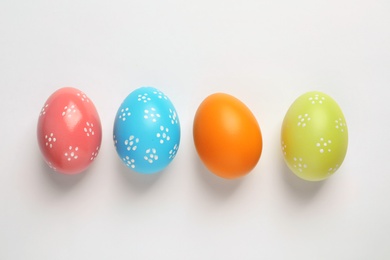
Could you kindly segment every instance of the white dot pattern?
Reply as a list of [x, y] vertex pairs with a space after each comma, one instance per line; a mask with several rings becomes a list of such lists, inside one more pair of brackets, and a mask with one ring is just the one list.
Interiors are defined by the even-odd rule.
[[140, 102], [142, 102], [146, 103], [152, 99], [149, 97], [148, 98], [148, 93], [143, 93], [145, 94], [140, 94], [138, 95], [138, 99], [136, 99]]
[[312, 104], [323, 104], [323, 103], [326, 99], [325, 97], [318, 95], [320, 94], [315, 94], [315, 95], [308, 98], [308, 99], [311, 103]]
[[286, 150], [287, 146], [283, 140], [282, 143], [282, 151], [285, 156], [287, 154]]
[[79, 149], [78, 147], [74, 147], [70, 146], [68, 148], [68, 151], [64, 153], [64, 155], [69, 162], [74, 159], [74, 160], [78, 159], [78, 155], [77, 154]]
[[91, 153], [90, 161], [91, 160], [92, 161], [97, 157], [99, 150], [99, 146], [97, 146], [94, 152]]
[[149, 148], [151, 149], [147, 149], [145, 152], [144, 160], [148, 161], [151, 164], [158, 160], [157, 150], [154, 148]]
[[144, 111], [144, 119], [148, 120], [148, 119], [152, 120], [153, 123], [157, 122], [157, 118], [158, 119], [162, 116], [158, 113], [156, 113], [156, 109], [152, 107], [150, 110], [146, 109]]
[[130, 116], [131, 116], [131, 112], [129, 112], [129, 108], [127, 106], [126, 108], [122, 108], [119, 115], [119, 119], [123, 120], [121, 121], [126, 121], [126, 118]]
[[76, 105], [71, 105], [70, 107], [66, 106], [64, 108], [62, 114], [63, 117], [67, 116], [70, 117], [77, 112], [77, 110], [75, 106]]
[[156, 137], [160, 139], [160, 144], [162, 144], [165, 142], [163, 141], [168, 141], [170, 140], [170, 136], [168, 135], [169, 129], [169, 128], [162, 126], [160, 126], [160, 133], [159, 131], [156, 135]]
[[154, 91], [153, 94], [157, 95], [157, 96], [159, 99], [163, 99], [168, 100], [167, 96], [164, 96], [166, 95], [159, 91]]
[[331, 152], [332, 140], [328, 139], [330, 140], [325, 140], [324, 138], [320, 138], [319, 142], [316, 143], [316, 147], [318, 147], [320, 153]]
[[80, 97], [80, 99], [84, 102], [90, 102], [88, 97], [82, 92], [80, 92], [76, 94], [78, 95], [76, 96]]
[[339, 164], [336, 164], [335, 166], [328, 169], [328, 175], [329, 175], [335, 172], [335, 170], [336, 172], [339, 167]]
[[45, 137], [45, 146], [51, 148], [52, 148], [54, 144], [57, 140], [53, 133], [49, 133], [51, 134], [46, 134]]
[[178, 124], [178, 119], [176, 111], [174, 111], [171, 109], [169, 109], [169, 117], [171, 120], [171, 124]]
[[299, 172], [303, 172], [304, 169], [308, 168], [307, 164], [304, 163], [303, 159], [299, 157], [299, 158], [294, 157], [293, 159], [294, 161], [294, 168], [297, 168]]
[[126, 156], [123, 158], [122, 159], [129, 168], [130, 166], [133, 170], [136, 166], [135, 165], [135, 160], [130, 158], [129, 156]]
[[91, 136], [93, 136], [95, 133], [93, 129], [94, 127], [93, 123], [87, 122], [86, 123], [86, 127], [84, 127], [84, 131], [88, 137]]
[[124, 143], [126, 147], [127, 151], [132, 151], [130, 150], [135, 151], [137, 149], [137, 145], [139, 142], [139, 138], [135, 138], [134, 134], [133, 136], [132, 134], [128, 139], [124, 141]]
[[298, 117], [298, 121], [297, 126], [300, 127], [304, 127], [302, 128], [306, 127], [307, 124], [311, 119], [307, 113], [303, 115], [299, 115]]
[[172, 159], [170, 160], [174, 159], [177, 153], [179, 147], [178, 144], [175, 144], [173, 148], [173, 150], [172, 148], [169, 152], [169, 159]]
[[344, 130], [346, 126], [346, 125], [340, 117], [338, 120], [335, 120], [335, 128], [341, 131], [342, 132], [344, 132]]
[[45, 104], [42, 108], [39, 116], [44, 116], [46, 113], [46, 111], [49, 105], [47, 104]]

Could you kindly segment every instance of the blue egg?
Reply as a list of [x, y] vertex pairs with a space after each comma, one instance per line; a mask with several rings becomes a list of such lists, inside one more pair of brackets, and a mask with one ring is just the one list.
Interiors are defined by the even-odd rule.
[[113, 137], [116, 150], [123, 163], [131, 169], [137, 172], [147, 174], [155, 173], [164, 169], [175, 157], [180, 144], [180, 125], [177, 113], [172, 103], [167, 96], [157, 89], [152, 87], [141, 87], [130, 93], [125, 99], [118, 110], [115, 119]]

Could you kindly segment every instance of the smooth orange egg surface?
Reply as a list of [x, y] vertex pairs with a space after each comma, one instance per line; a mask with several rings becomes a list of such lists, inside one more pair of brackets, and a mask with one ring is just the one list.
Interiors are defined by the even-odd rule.
[[232, 179], [241, 177], [249, 173], [256, 165], [260, 158], [262, 150], [262, 134], [258, 123], [255, 117], [246, 105], [236, 98], [230, 95], [222, 93], [216, 93], [207, 97], [200, 105], [195, 115], [193, 127], [193, 136], [196, 149], [201, 160], [210, 171], [223, 178]]

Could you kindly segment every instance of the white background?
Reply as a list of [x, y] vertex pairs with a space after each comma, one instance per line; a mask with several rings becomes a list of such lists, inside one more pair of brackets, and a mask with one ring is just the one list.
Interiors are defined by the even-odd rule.
[[[338, 0], [332, 1], [232, 0], [164, 1], [160, 0], [86, 1], [22, 1], [0, 0], [0, 141], [0, 259], [340, 259], [390, 259], [390, 166], [389, 153], [390, 21], [390, 2], [386, 0]], [[294, 176], [284, 164], [279, 141], [281, 123], [288, 108], [298, 96], [310, 90], [320, 90], [332, 96], [343, 110], [349, 126], [349, 149], [344, 163], [337, 173], [326, 181], [318, 183], [305, 182]], [[121, 162], [114, 149], [112, 135], [114, 116], [121, 102], [134, 89], [146, 85], [157, 87], [171, 98], [179, 114], [182, 130], [181, 147], [175, 160], [164, 172], [153, 176], [143, 176], [130, 171]], [[205, 97], [217, 91], [229, 93], [240, 99], [253, 111], [262, 129], [264, 146], [262, 156], [256, 168], [241, 180], [229, 181], [216, 177], [207, 171], [199, 161], [192, 141], [192, 122], [197, 107]], [[43, 161], [36, 141], [36, 124], [41, 107], [54, 91], [62, 86], [71, 86], [81, 89], [92, 99], [100, 114], [103, 130], [102, 150], [95, 162], [84, 174], [76, 176], [53, 175]]]

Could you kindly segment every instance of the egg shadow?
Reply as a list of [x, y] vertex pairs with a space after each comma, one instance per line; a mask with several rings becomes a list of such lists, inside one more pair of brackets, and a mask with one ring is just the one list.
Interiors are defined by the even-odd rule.
[[46, 180], [54, 185], [58, 188], [63, 191], [68, 191], [72, 189], [74, 187], [83, 179], [84, 179], [90, 170], [90, 168], [78, 174], [73, 174], [71, 175], [58, 172], [49, 167], [45, 161], [40, 158], [41, 162], [41, 172], [43, 176]]
[[193, 155], [195, 166], [196, 171], [195, 172], [200, 180], [211, 194], [222, 199], [226, 199], [233, 195], [235, 191], [239, 188], [243, 181], [243, 177], [236, 179], [225, 179], [214, 174], [208, 170], [200, 159], [195, 150]]
[[116, 166], [118, 174], [123, 181], [124, 182], [131, 186], [131, 190], [140, 193], [146, 192], [148, 190], [154, 185], [161, 176], [162, 175], [166, 174], [167, 170], [168, 167], [161, 171], [153, 174], [145, 174], [139, 173], [133, 170], [132, 170], [125, 165], [124, 165], [122, 161], [118, 160], [118, 158], [115, 158], [116, 162]]
[[283, 179], [283, 183], [284, 183], [289, 193], [291, 193], [293, 197], [302, 202], [308, 202], [314, 198], [319, 192], [326, 182], [327, 181], [307, 181], [300, 178], [293, 173], [289, 168], [285, 162], [282, 156], [279, 156], [279, 161], [281, 175]]

